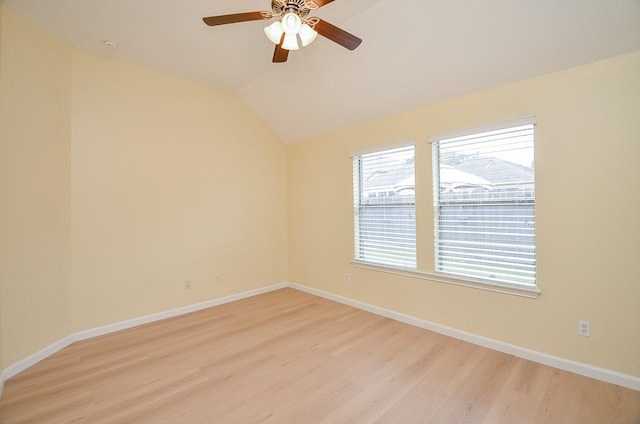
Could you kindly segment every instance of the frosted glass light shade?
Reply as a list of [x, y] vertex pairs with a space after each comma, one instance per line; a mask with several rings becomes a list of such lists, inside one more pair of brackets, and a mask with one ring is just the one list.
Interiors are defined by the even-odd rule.
[[294, 13], [288, 13], [283, 16], [282, 21], [283, 29], [286, 34], [291, 34], [296, 35], [300, 30], [302, 26], [302, 22], [300, 17]]
[[277, 21], [264, 28], [265, 33], [269, 40], [275, 44], [279, 44], [283, 34], [284, 30], [281, 21]]
[[282, 48], [288, 50], [298, 50], [299, 46], [297, 40], [297, 35], [295, 34], [285, 34], [285, 36], [282, 44]]
[[307, 46], [312, 43], [315, 39], [317, 37], [318, 33], [308, 25], [307, 24], [303, 24], [300, 29], [299, 34], [301, 41], [302, 46]]

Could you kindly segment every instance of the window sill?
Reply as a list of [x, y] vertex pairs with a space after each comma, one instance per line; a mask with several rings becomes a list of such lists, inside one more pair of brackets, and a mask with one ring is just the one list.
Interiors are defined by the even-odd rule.
[[376, 271], [426, 280], [490, 291], [500, 293], [530, 298], [538, 298], [541, 292], [538, 288], [533, 288], [503, 285], [480, 280], [464, 279], [459, 277], [443, 274], [430, 273], [407, 268], [393, 267], [353, 260], [350, 262], [356, 267]]

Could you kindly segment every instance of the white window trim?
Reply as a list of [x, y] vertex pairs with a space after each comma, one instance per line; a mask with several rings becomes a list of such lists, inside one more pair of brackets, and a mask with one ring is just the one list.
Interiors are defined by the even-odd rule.
[[[420, 271], [416, 272], [412, 270], [399, 270], [401, 275], [468, 287], [531, 298], [537, 298], [541, 294], [538, 281], [534, 287], [526, 286], [521, 286], [517, 284], [499, 284], [480, 279], [475, 279], [471, 277], [463, 277], [442, 273], [429, 273]], [[434, 134], [428, 137], [428, 142], [431, 144], [439, 142], [446, 139], [453, 138], [462, 137], [479, 133], [503, 129], [507, 127], [514, 127], [528, 125], [536, 125], [537, 121], [535, 116], [530, 116], [517, 119], [502, 121], [484, 125]], [[393, 270], [384, 270], [383, 267], [376, 267], [378, 271], [387, 272], [392, 272]], [[364, 267], [365, 263], [356, 265], [356, 261], [352, 261], [353, 265]], [[372, 267], [366, 267], [370, 269], [375, 269]]]
[[[541, 295], [539, 282], [533, 287], [514, 284], [498, 284], [485, 280], [461, 277], [442, 273], [426, 272], [411, 268], [405, 268], [394, 266], [382, 265], [354, 259], [350, 262], [354, 267], [369, 270], [436, 282], [472, 288], [503, 294], [535, 299]], [[459, 130], [437, 133], [427, 137], [430, 144], [446, 139], [469, 135], [481, 132], [496, 130], [511, 126], [536, 125], [537, 121], [535, 115], [523, 118], [504, 121]], [[413, 145], [415, 149], [417, 143], [413, 142], [402, 142], [355, 151], [350, 153], [351, 158], [388, 149], [404, 147]]]
[[403, 268], [379, 265], [361, 261], [352, 260], [351, 263], [354, 267], [408, 277], [454, 285], [484, 290], [504, 294], [512, 295], [529, 298], [538, 298], [542, 292], [537, 285], [535, 288], [525, 287], [520, 287], [516, 285], [509, 285], [497, 284], [481, 280], [466, 278], [462, 278], [445, 274], [418, 271], [410, 268]]
[[[414, 151], [414, 158], [415, 160], [416, 141], [399, 141], [401, 142], [392, 143], [381, 146], [358, 150], [350, 153], [351, 160], [359, 156], [379, 153], [391, 150], [409, 147], [412, 147]], [[381, 264], [373, 262], [368, 262], [364, 260], [354, 258], [353, 261], [372, 266], [379, 266], [391, 268], [397, 267], [397, 269], [411, 269], [415, 270], [415, 268], [403, 268], [398, 265], [385, 264]], [[418, 259], [417, 242], [416, 243], [415, 249], [416, 251], [416, 267]], [[414, 211], [417, 211], [415, 201], [414, 199]], [[414, 163], [414, 173], [415, 171], [415, 161]], [[415, 235], [417, 239], [417, 229]], [[355, 243], [353, 251], [355, 252]]]
[[350, 153], [348, 157], [352, 158], [369, 154], [381, 152], [387, 150], [391, 150], [404, 147], [408, 147], [413, 146], [415, 150], [416, 145], [416, 141], [406, 141], [402, 142], [387, 144], [382, 146], [374, 147], [369, 148], [355, 151]]

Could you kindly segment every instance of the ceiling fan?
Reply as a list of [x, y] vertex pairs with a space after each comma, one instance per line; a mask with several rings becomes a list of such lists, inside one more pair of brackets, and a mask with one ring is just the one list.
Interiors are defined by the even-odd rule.
[[215, 26], [233, 23], [261, 20], [268, 20], [274, 18], [280, 19], [264, 29], [267, 36], [276, 46], [273, 57], [273, 63], [287, 62], [289, 51], [299, 49], [298, 37], [304, 47], [310, 44], [319, 34], [350, 50], [356, 49], [361, 43], [361, 39], [327, 22], [316, 17], [309, 17], [309, 13], [335, 0], [271, 0], [271, 11], [251, 12], [215, 16], [203, 18], [204, 23], [210, 26]]

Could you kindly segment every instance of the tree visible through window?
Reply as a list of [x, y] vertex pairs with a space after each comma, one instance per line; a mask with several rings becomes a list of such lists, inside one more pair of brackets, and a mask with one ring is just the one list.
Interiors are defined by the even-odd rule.
[[353, 157], [355, 232], [355, 260], [377, 264], [412, 268], [416, 267], [415, 184], [414, 169], [414, 146], [392, 149]]
[[433, 140], [433, 151], [435, 238], [435, 271], [466, 278], [487, 280], [498, 284], [531, 288], [536, 287], [535, 200], [534, 158], [534, 127], [532, 122], [527, 124], [470, 133], [453, 137]]

